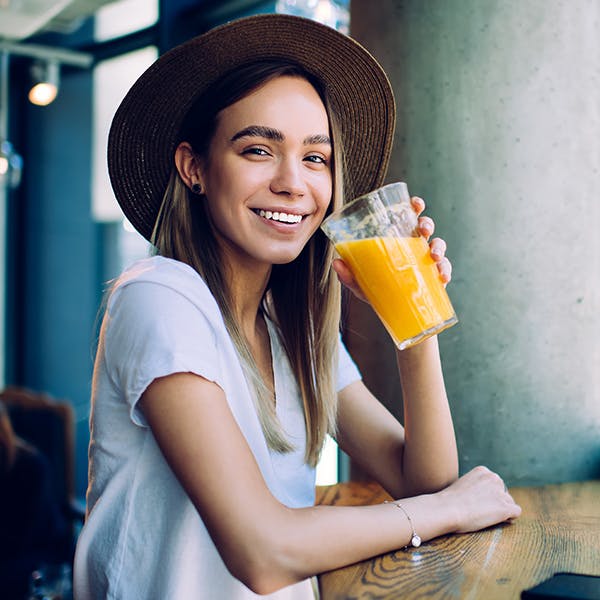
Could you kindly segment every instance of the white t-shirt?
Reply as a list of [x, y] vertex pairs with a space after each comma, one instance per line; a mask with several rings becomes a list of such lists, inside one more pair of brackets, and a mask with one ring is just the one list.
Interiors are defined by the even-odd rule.
[[[239, 599], [259, 598], [228, 572], [199, 515], [163, 457], [137, 404], [143, 392], [154, 379], [176, 372], [192, 372], [217, 383], [224, 391], [228, 404], [251, 449], [269, 489], [281, 502], [290, 507], [304, 507], [314, 504], [315, 471], [304, 462], [305, 426], [299, 391], [273, 323], [269, 323], [278, 416], [296, 450], [282, 455], [268, 450], [240, 362], [214, 298], [199, 275], [186, 264], [159, 256], [138, 261], [119, 278], [108, 300], [98, 348], [92, 388], [91, 437], [89, 455], [88, 517], [78, 540], [75, 560], [74, 581], [76, 599], [152, 600]], [[340, 340], [337, 391], [361, 377]], [[268, 597], [282, 600], [312, 598], [312, 588], [308, 579]]]

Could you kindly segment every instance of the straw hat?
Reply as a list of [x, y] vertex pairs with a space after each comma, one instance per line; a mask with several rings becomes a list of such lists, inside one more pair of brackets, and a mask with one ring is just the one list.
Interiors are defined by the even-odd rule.
[[126, 217], [146, 239], [150, 239], [172, 168], [178, 133], [186, 114], [196, 99], [224, 74], [242, 64], [261, 59], [282, 58], [295, 62], [322, 81], [340, 123], [348, 170], [347, 195], [349, 199], [378, 187], [383, 181], [390, 157], [395, 121], [395, 107], [392, 89], [385, 72], [365, 48], [344, 34], [309, 19], [282, 14], [262, 14], [237, 20], [211, 30], [165, 53], [139, 77], [120, 105], [112, 122], [108, 144], [108, 168], [115, 195]]

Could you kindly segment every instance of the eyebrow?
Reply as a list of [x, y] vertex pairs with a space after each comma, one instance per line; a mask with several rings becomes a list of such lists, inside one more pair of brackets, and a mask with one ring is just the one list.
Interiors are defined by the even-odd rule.
[[[233, 135], [230, 141], [232, 142], [244, 137], [261, 137], [279, 142], [283, 142], [286, 138], [281, 131], [270, 127], [257, 125], [251, 125], [239, 131]], [[331, 145], [331, 140], [329, 136], [324, 134], [315, 134], [306, 137], [303, 141], [303, 145], [309, 145], [324, 144]]]

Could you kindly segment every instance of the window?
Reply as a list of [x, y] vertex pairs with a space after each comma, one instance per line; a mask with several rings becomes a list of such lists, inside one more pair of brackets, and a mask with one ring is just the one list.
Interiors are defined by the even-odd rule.
[[121, 0], [113, 2], [103, 7], [96, 13], [95, 24], [95, 32], [94, 36], [96, 41], [105, 41], [131, 33], [148, 27], [156, 23], [158, 19], [158, 0]]
[[278, 0], [276, 4], [276, 12], [306, 17], [322, 23], [338, 30], [346, 34], [349, 32], [349, 0]]
[[109, 268], [107, 274], [110, 278], [136, 259], [148, 255], [148, 243], [126, 221], [112, 191], [107, 170], [106, 152], [109, 127], [115, 112], [123, 97], [137, 78], [157, 58], [157, 48], [147, 47], [100, 63], [94, 70], [94, 128], [92, 158], [92, 213], [95, 221], [110, 224], [118, 224], [112, 243], [105, 248], [105, 261]]

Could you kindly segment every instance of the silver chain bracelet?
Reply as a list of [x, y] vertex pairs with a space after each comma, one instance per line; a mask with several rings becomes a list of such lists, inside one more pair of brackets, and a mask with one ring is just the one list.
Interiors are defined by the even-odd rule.
[[393, 505], [402, 511], [408, 520], [412, 531], [412, 537], [411, 535], [410, 545], [416, 548], [420, 546], [422, 542], [421, 537], [417, 534], [412, 520], [410, 516], [406, 510], [399, 502], [395, 501], [387, 501], [387, 500], [383, 503]]

